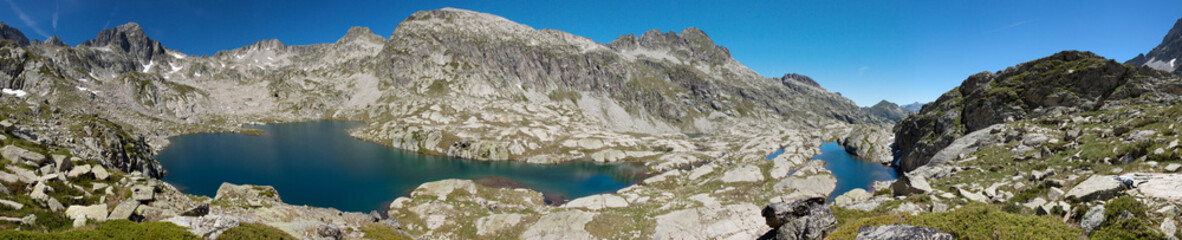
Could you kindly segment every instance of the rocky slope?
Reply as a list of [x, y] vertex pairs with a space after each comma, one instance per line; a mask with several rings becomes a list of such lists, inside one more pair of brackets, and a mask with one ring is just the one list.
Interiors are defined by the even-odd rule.
[[1141, 66], [1147, 66], [1156, 69], [1171, 72], [1176, 75], [1182, 76], [1182, 62], [1177, 60], [1182, 57], [1182, 17], [1174, 25], [1172, 29], [1168, 32], [1159, 45], [1146, 54], [1140, 54], [1132, 59], [1128, 60], [1126, 64]]
[[[3, 158], [17, 163], [26, 155], [52, 159], [56, 150], [72, 162], [104, 170], [117, 177], [90, 183], [88, 178], [60, 177], [64, 162], [35, 161], [33, 174], [11, 168], [1, 171], [26, 177], [8, 182], [17, 201], [43, 190], [62, 203], [60, 208], [46, 200], [23, 202], [43, 218], [70, 219], [81, 224], [108, 219], [168, 220], [209, 238], [235, 223], [263, 222], [300, 238], [360, 237], [368, 219], [332, 210], [284, 205], [265, 191], [234, 201], [185, 195], [157, 179], [165, 173], [152, 157], [176, 134], [239, 130], [243, 124], [318, 119], [362, 120], [367, 126], [352, 132], [353, 136], [412, 151], [482, 160], [505, 160], [547, 163], [570, 161], [630, 161], [643, 163], [655, 177], [618, 193], [577, 199], [563, 206], [520, 204], [519, 208], [490, 211], [472, 208], [493, 202], [514, 203], [516, 194], [539, 195], [531, 190], [513, 190], [514, 194], [464, 195], [441, 202], [437, 194], [413, 194], [389, 210], [392, 219], [407, 223], [402, 229], [415, 236], [438, 238], [487, 236], [503, 225], [522, 238], [547, 238], [552, 235], [678, 238], [753, 238], [768, 230], [758, 223], [760, 205], [794, 198], [829, 195], [836, 180], [816, 161], [807, 161], [822, 141], [844, 137], [852, 124], [889, 122], [867, 113], [840, 95], [826, 91], [805, 75], [790, 74], [778, 79], [762, 77], [731, 58], [728, 49], [717, 45], [702, 31], [691, 27], [678, 33], [651, 31], [640, 36], [626, 35], [606, 45], [556, 30], [538, 30], [492, 15], [456, 9], [417, 12], [399, 25], [388, 40], [364, 28], [352, 28], [336, 43], [291, 46], [272, 39], [209, 56], [188, 56], [148, 37], [135, 22], [104, 31], [74, 48], [51, 39], [35, 44], [4, 40], [0, 48], [0, 85], [12, 128], [4, 137], [30, 142], [4, 143], [14, 153]], [[22, 225], [29, 229], [58, 230], [72, 225], [56, 220]], [[157, 197], [127, 201], [129, 192], [144, 192], [147, 185]], [[615, 231], [621, 219], [632, 219], [636, 227], [628, 231]], [[566, 220], [602, 227], [581, 233]], [[186, 214], [201, 204], [211, 204], [205, 214]], [[782, 148], [787, 152], [769, 162], [763, 157]], [[16, 39], [20, 32], [6, 27], [4, 39]], [[710, 226], [690, 232], [681, 231], [683, 226]], [[703, 133], [708, 137], [688, 138], [684, 133]], [[432, 183], [419, 188], [432, 193]], [[454, 232], [447, 229], [486, 230]], [[36, 187], [47, 183], [53, 190]]]
[[995, 73], [983, 72], [970, 77], [960, 86], [946, 93], [919, 113], [897, 123], [895, 127], [895, 148], [900, 150], [899, 165], [902, 170], [910, 171], [930, 163], [948, 161], [955, 153], [938, 154], [960, 137], [996, 124], [1040, 117], [1055, 116], [1098, 110], [1112, 105], [1149, 102], [1170, 103], [1177, 101], [1182, 89], [1177, 77], [1154, 69], [1121, 64], [1095, 55], [1089, 52], [1065, 51], [1048, 57], [1020, 64]]

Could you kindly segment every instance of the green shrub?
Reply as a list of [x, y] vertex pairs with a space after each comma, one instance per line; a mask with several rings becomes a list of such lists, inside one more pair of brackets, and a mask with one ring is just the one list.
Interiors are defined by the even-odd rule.
[[360, 230], [365, 233], [364, 238], [368, 239], [383, 240], [411, 240], [412, 238], [401, 233], [394, 229], [378, 223], [374, 223], [361, 227]]
[[973, 203], [950, 212], [932, 213], [923, 213], [913, 216], [905, 214], [886, 212], [871, 212], [833, 207], [834, 213], [838, 221], [838, 227], [829, 239], [854, 239], [859, 228], [865, 226], [875, 226], [898, 223], [934, 228], [953, 235], [959, 239], [1077, 239], [1082, 233], [1081, 229], [1072, 227], [1056, 219], [1046, 216], [1034, 216], [1009, 213], [995, 206], [981, 203]]
[[90, 229], [79, 229], [62, 232], [45, 233], [11, 230], [6, 230], [0, 231], [0, 239], [192, 239], [199, 240], [201, 238], [188, 232], [185, 228], [166, 222], [137, 223], [125, 220], [111, 220], [99, 224]]
[[1130, 218], [1113, 222], [1111, 221], [1106, 221], [1105, 225], [1090, 234], [1092, 239], [1102, 240], [1113, 239], [1167, 239], [1166, 236], [1153, 230], [1152, 227], [1142, 220], [1137, 218]]
[[229, 240], [248, 239], [252, 240], [256, 239], [260, 240], [265, 239], [269, 240], [290, 239], [296, 239], [296, 238], [279, 229], [259, 223], [243, 223], [238, 226], [227, 230], [218, 236], [217, 240]]

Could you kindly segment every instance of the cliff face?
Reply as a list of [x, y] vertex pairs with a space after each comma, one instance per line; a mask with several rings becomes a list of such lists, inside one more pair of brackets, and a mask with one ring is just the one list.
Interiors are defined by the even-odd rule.
[[900, 150], [900, 167], [906, 172], [925, 165], [934, 154], [966, 134], [995, 124], [1036, 117], [1061, 115], [1095, 110], [1125, 100], [1150, 101], [1173, 101], [1180, 92], [1177, 78], [1164, 72], [1148, 68], [1121, 64], [1095, 55], [1089, 52], [1065, 51], [1037, 60], [1020, 64], [995, 73], [984, 72], [971, 76], [958, 87], [944, 94], [937, 100], [924, 107], [922, 111], [897, 123], [895, 127], [895, 148]]
[[1182, 57], [1182, 19], [1179, 19], [1174, 25], [1172, 29], [1166, 34], [1161, 43], [1146, 54], [1141, 54], [1134, 58], [1127, 61], [1126, 64], [1141, 66], [1147, 66], [1156, 69], [1171, 72], [1176, 75], [1182, 76], [1182, 61], [1177, 60]]

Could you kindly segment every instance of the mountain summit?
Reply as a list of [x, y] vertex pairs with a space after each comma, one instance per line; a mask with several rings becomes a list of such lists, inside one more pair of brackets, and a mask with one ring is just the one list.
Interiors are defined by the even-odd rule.
[[146, 62], [151, 60], [155, 56], [161, 55], [165, 54], [165, 48], [160, 42], [153, 40], [146, 35], [138, 23], [131, 22], [112, 29], [107, 29], [99, 32], [95, 39], [85, 41], [80, 45], [91, 47], [108, 47], [112, 50], [116, 50], [131, 54], [136, 59]]
[[1125, 63], [1128, 64], [1143, 66], [1148, 66], [1155, 69], [1167, 71], [1177, 75], [1182, 76], [1182, 61], [1178, 60], [1182, 57], [1182, 18], [1179, 18], [1173, 27], [1166, 35], [1158, 46], [1154, 48], [1147, 54], [1141, 54]]
[[24, 46], [28, 46], [30, 43], [26, 36], [22, 32], [17, 29], [10, 26], [0, 21], [0, 40], [9, 40], [16, 41], [19, 45]]

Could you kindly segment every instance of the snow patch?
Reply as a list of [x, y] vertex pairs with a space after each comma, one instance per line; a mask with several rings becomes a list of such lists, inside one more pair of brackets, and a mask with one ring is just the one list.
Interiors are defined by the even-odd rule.
[[77, 89], [81, 91], [91, 92], [93, 94], [98, 94], [99, 92], [100, 91], [94, 90], [92, 90], [84, 87], [78, 86], [76, 86]]
[[171, 66], [172, 70], [171, 70], [170, 74], [175, 73], [184, 68], [182, 67], [184, 66], [177, 66], [176, 64], [172, 64]]
[[89, 82], [89, 80], [85, 78], [81, 78], [79, 79], [78, 80], [78, 81], [83, 82]]
[[186, 55], [180, 53], [170, 52], [169, 51], [169, 55], [173, 56], [175, 58], [179, 59], [183, 59], [187, 57]]
[[148, 73], [150, 71], [154, 64], [154, 61], [150, 61], [145, 67], [143, 71], [141, 72], [145, 73]]
[[17, 96], [15, 97], [23, 97], [28, 95], [29, 94], [25, 91], [21, 90], [14, 90], [7, 88], [5, 88], [1, 90], [0, 91], [4, 94]]

